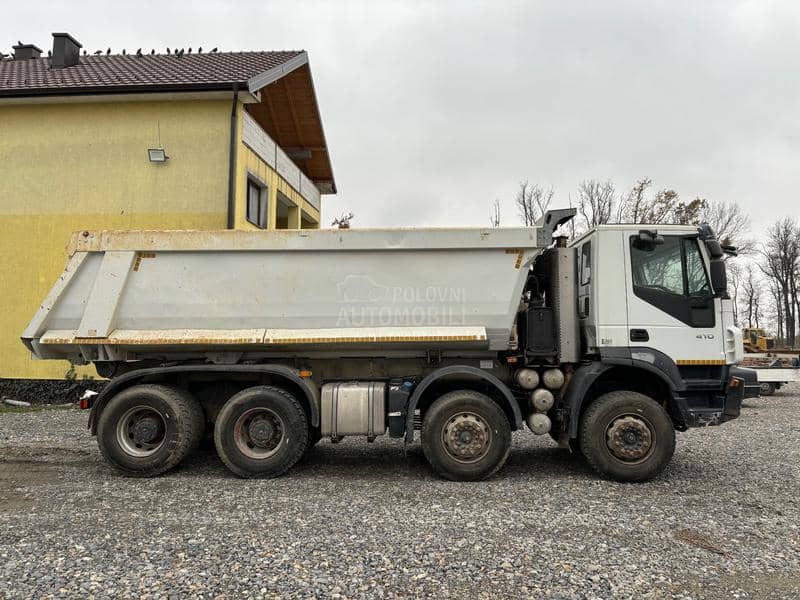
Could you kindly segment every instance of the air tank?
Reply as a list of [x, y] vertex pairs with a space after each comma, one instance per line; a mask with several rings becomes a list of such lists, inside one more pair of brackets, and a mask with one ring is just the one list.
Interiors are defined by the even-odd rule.
[[550, 389], [559, 389], [563, 386], [565, 378], [563, 372], [557, 368], [552, 368], [544, 371], [542, 377], [542, 381], [545, 386]]
[[531, 397], [531, 401], [535, 410], [541, 412], [547, 412], [554, 405], [554, 396], [548, 389], [540, 388], [532, 392]]
[[533, 433], [537, 435], [542, 435], [549, 432], [551, 428], [551, 420], [547, 415], [540, 413], [531, 413], [526, 419], [527, 424]]
[[524, 389], [529, 390], [534, 390], [539, 384], [540, 379], [538, 373], [533, 369], [527, 368], [523, 368], [516, 371], [515, 377], [517, 384]]

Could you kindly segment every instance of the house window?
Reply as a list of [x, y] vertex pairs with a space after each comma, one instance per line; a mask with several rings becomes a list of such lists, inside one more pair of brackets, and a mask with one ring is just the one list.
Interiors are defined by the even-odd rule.
[[296, 222], [298, 215], [297, 211], [300, 210], [295, 203], [285, 194], [278, 190], [276, 195], [277, 199], [275, 229], [293, 229], [297, 227]]
[[268, 190], [267, 186], [256, 180], [248, 177], [247, 184], [247, 206], [246, 217], [247, 221], [260, 228], [265, 229], [267, 226], [267, 216]]

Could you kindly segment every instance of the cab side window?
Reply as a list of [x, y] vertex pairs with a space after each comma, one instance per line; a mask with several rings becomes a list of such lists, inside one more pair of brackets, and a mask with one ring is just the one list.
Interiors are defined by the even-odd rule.
[[645, 246], [634, 242], [631, 246], [632, 273], [634, 286], [647, 288], [673, 294], [683, 295], [684, 287], [680, 237], [664, 237], [664, 243], [659, 245]]
[[683, 239], [684, 251], [686, 259], [686, 264], [687, 292], [689, 296], [707, 296], [711, 295], [711, 291], [710, 286], [705, 268], [696, 239]]
[[630, 241], [631, 271], [634, 295], [649, 304], [692, 327], [713, 327], [715, 322], [713, 296], [698, 242], [695, 237], [670, 236], [663, 236], [663, 243], [643, 242], [639, 236], [631, 236]]
[[591, 242], [587, 241], [582, 245], [581, 250], [579, 268], [580, 266], [580, 284], [585, 285], [589, 284], [591, 280]]

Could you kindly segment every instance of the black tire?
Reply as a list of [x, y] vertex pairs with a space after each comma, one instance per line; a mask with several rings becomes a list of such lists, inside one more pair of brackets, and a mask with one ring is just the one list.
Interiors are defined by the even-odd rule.
[[[640, 393], [631, 391], [613, 391], [598, 397], [586, 410], [581, 420], [580, 433], [580, 443], [582, 452], [593, 469], [603, 476], [620, 481], [633, 482], [649, 480], [661, 472], [671, 459], [675, 448], [675, 431], [671, 420], [665, 409], [654, 400]], [[610, 441], [610, 436], [617, 441]]]
[[246, 389], [236, 394], [223, 406], [216, 420], [214, 435], [216, 449], [222, 461], [232, 472], [241, 477], [278, 477], [294, 466], [303, 455], [308, 445], [309, 428], [305, 411], [294, 396], [281, 388], [269, 386], [258, 386]]
[[[511, 428], [507, 417], [501, 408], [488, 396], [471, 390], [459, 390], [447, 393], [436, 400], [424, 415], [421, 434], [423, 452], [434, 470], [445, 478], [456, 481], [472, 481], [485, 479], [496, 473], [504, 464], [509, 454], [511, 443]], [[471, 441], [477, 436], [479, 449], [472, 451], [468, 449], [463, 451], [473, 454], [457, 459], [455, 454], [458, 450], [452, 444], [461, 443], [460, 439], [449, 444], [444, 441], [448, 431], [453, 435], [460, 429], [462, 433], [468, 433]]]
[[309, 436], [306, 451], [306, 455], [321, 441], [322, 437], [320, 428], [312, 428], [309, 432]]
[[771, 382], [761, 382], [759, 385], [759, 395], [764, 396], [770, 396], [774, 395], [777, 387], [775, 383]]
[[[187, 455], [198, 447], [205, 431], [205, 417], [201, 405], [186, 391], [180, 388], [157, 384], [144, 384], [130, 387], [115, 395], [102, 410], [98, 419], [97, 434], [98, 445], [103, 456], [112, 466], [126, 476], [139, 477], [152, 477], [163, 473], [179, 464]], [[151, 436], [146, 441], [142, 436]]]
[[319, 442], [322, 438], [321, 433], [319, 428], [311, 428], [309, 431], [309, 436], [306, 449], [305, 450], [301, 461], [306, 459], [312, 454], [314, 449]]

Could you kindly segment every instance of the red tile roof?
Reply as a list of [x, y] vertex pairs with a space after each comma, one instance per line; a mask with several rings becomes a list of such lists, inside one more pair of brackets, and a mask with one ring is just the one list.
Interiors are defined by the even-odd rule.
[[161, 91], [230, 89], [234, 83], [244, 84], [252, 77], [282, 66], [304, 52], [302, 51], [271, 51], [267, 52], [234, 52], [172, 55], [97, 55], [81, 56], [79, 65], [51, 70], [49, 58], [0, 61], [0, 96], [20, 96], [143, 91]]

